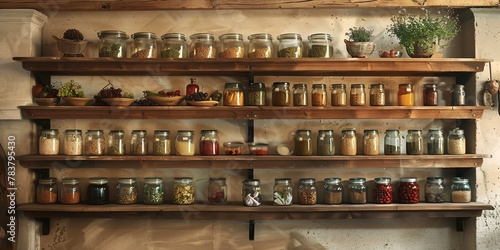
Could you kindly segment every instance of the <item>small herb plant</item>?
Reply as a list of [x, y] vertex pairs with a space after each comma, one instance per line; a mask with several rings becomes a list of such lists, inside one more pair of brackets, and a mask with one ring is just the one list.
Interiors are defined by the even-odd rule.
[[348, 36], [350, 42], [370, 42], [371, 39], [373, 34], [373, 30], [367, 29], [363, 27], [352, 27], [354, 28], [350, 28], [348, 32], [345, 33], [346, 36]]
[[85, 96], [80, 84], [71, 79], [70, 81], [66, 82], [60, 87], [58, 91], [57, 96], [62, 97], [85, 97]]

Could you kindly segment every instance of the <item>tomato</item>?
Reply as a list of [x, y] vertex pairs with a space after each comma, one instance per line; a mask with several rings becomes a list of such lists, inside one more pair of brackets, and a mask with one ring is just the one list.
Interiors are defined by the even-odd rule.
[[44, 89], [44, 85], [40, 84], [37, 84], [32, 87], [32, 96], [35, 98], [39, 97], [40, 93]]

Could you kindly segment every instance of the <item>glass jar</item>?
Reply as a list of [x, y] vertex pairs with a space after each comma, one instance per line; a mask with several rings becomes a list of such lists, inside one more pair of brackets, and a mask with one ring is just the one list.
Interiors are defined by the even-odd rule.
[[326, 106], [327, 103], [326, 86], [325, 84], [313, 84], [312, 87], [311, 97], [312, 101], [312, 106]]
[[300, 178], [299, 181], [298, 192], [298, 196], [299, 204], [304, 205], [312, 205], [316, 204], [317, 200], [317, 192], [315, 180], [314, 178]]
[[427, 154], [432, 155], [440, 155], [444, 154], [444, 138], [443, 133], [441, 129], [430, 129], [428, 130], [427, 141]]
[[349, 181], [348, 189], [348, 193], [349, 203], [354, 204], [365, 204], [367, 201], [367, 195], [366, 197], [367, 187], [365, 182], [365, 178], [350, 178]]
[[195, 188], [193, 180], [191, 177], [176, 177], [175, 179], [174, 177], [173, 194], [173, 203], [177, 205], [189, 205], [194, 203], [195, 201]]
[[170, 155], [171, 153], [171, 146], [170, 131], [168, 130], [155, 130], [154, 132], [153, 147], [153, 154], [156, 155]]
[[320, 130], [318, 131], [317, 144], [317, 154], [321, 156], [331, 156], [335, 154], [334, 134], [333, 130]]
[[413, 86], [410, 84], [399, 84], [398, 95], [398, 106], [414, 106], [414, 100], [415, 98], [413, 90]]
[[307, 85], [305, 84], [294, 84], [293, 89], [293, 105], [296, 106], [308, 106], [308, 96]]
[[429, 84], [424, 84], [423, 88], [423, 105], [426, 106], [438, 106], [438, 94], [437, 85], [433, 83], [427, 83]]
[[223, 105], [226, 106], [244, 106], [244, 93], [243, 89], [239, 83], [226, 83], [223, 92]]
[[245, 54], [245, 50], [243, 42], [243, 37], [241, 34], [233, 33], [227, 33], [229, 34], [224, 34], [218, 37], [221, 42], [221, 50], [219, 53], [219, 58], [243, 58]]
[[55, 178], [43, 178], [38, 180], [38, 184], [36, 190], [36, 199], [37, 203], [42, 204], [53, 204], [57, 202], [57, 193], [58, 195], [57, 187], [57, 183], [56, 185], [57, 179]]
[[294, 150], [294, 154], [298, 156], [308, 156], [312, 155], [312, 144], [311, 131], [309, 130], [297, 130], [294, 137], [294, 144], [295, 148]]
[[162, 45], [162, 49], [160, 53], [160, 57], [163, 58], [187, 58], [188, 53], [187, 51], [188, 49], [186, 41], [185, 35], [180, 33], [167, 33], [161, 36], [161, 37], [163, 41]]
[[133, 204], [137, 203], [138, 193], [138, 189], [136, 181], [136, 178], [118, 178], [118, 183], [116, 187], [117, 197], [117, 203], [120, 204], [124, 205]]
[[133, 45], [133, 53], [130, 58], [157, 58], [157, 44], [156, 40], [157, 38], [155, 33], [151, 32], [139, 32], [132, 34], [131, 38], [134, 40]]
[[393, 200], [393, 187], [391, 183], [391, 179], [386, 177], [379, 177], [374, 179], [374, 183], [375, 183], [374, 187], [373, 196], [373, 202], [376, 204], [391, 204]]
[[286, 33], [278, 36], [277, 38], [279, 42], [278, 51], [278, 58], [302, 58], [303, 50], [303, 45], [301, 35], [296, 33]]
[[218, 155], [219, 153], [219, 146], [218, 131], [216, 130], [202, 130], [201, 133], [199, 145], [200, 149], [200, 154], [203, 155]]
[[334, 106], [346, 106], [347, 104], [346, 84], [333, 84], [331, 86], [330, 84], [331, 94], [331, 105]]
[[88, 178], [89, 185], [88, 183], [87, 190], [87, 204], [92, 205], [101, 205], [108, 204], [109, 202], [109, 189], [108, 182], [107, 178], [99, 177]]
[[441, 203], [445, 202], [445, 193], [444, 178], [440, 177], [427, 177], [427, 181], [425, 187], [425, 201], [431, 203]]
[[272, 105], [275, 106], [289, 106], [290, 104], [290, 94], [289, 83], [287, 82], [274, 82], [272, 88]]
[[401, 141], [400, 134], [399, 130], [386, 130], [384, 141], [384, 154], [387, 155], [400, 155], [401, 153]]
[[131, 135], [130, 152], [131, 155], [147, 155], [147, 150], [148, 146], [147, 139], [147, 132], [144, 130], [133, 130]]
[[61, 187], [61, 191], [60, 202], [63, 204], [69, 205], [76, 204], [80, 203], [81, 193], [80, 187], [79, 180], [74, 178], [64, 178], [62, 181]]
[[325, 204], [340, 204], [342, 203], [343, 195], [343, 188], [341, 184], [341, 178], [325, 178], [324, 181], [324, 198], [323, 200]]
[[452, 179], [451, 192], [451, 202], [458, 203], [467, 203], [471, 201], [471, 188], [469, 184], [469, 182], [467, 178], [459, 177], [453, 177]]
[[104, 155], [105, 153], [105, 143], [104, 134], [103, 130], [88, 130], [86, 134], [85, 145], [85, 154], [88, 155]]
[[164, 200], [164, 189], [163, 180], [162, 178], [154, 177], [148, 177], [144, 179], [143, 196], [143, 203], [147, 205], [159, 205], [163, 204]]
[[262, 202], [262, 199], [260, 187], [260, 180], [258, 179], [248, 179], [243, 182], [242, 191], [242, 197], [243, 205], [246, 206], [260, 206]]
[[370, 105], [373, 106], [385, 106], [385, 92], [384, 85], [382, 84], [371, 84], [370, 87]]
[[69, 130], [65, 130], [64, 141], [64, 149], [63, 151], [65, 155], [72, 155], [74, 156], [78, 155], [82, 155], [83, 151], [83, 144], [82, 131], [80, 130], [74, 130], [67, 129]]
[[465, 104], [465, 94], [466, 96], [465, 89], [465, 85], [455, 84], [451, 92], [452, 92], [452, 105], [455, 106], [464, 106]]
[[214, 45], [214, 38], [213, 34], [207, 33], [197, 33], [190, 36], [191, 41], [192, 41], [190, 45], [190, 58], [204, 59], [207, 58], [216, 58], [217, 52], [216, 48]]
[[352, 129], [348, 130], [342, 130], [341, 145], [341, 155], [351, 156], [356, 155], [357, 148], [356, 131]]
[[176, 155], [183, 156], [191, 156], [195, 154], [195, 148], [193, 139], [194, 133], [193, 131], [187, 130], [180, 130], [177, 132], [177, 136], [175, 142]]
[[449, 132], [447, 139], [447, 148], [448, 154], [453, 155], [462, 155], [466, 153], [466, 139], [464, 134], [464, 130], [462, 130], [457, 128], [450, 131]]
[[333, 56], [332, 36], [330, 34], [324, 33], [315, 33], [317, 34], [312, 34], [308, 36], [309, 46], [308, 57], [315, 58], [332, 58]]
[[364, 130], [363, 149], [364, 155], [379, 155], [379, 134], [377, 130]]
[[266, 106], [266, 95], [265, 84], [263, 83], [250, 83], [248, 90], [247, 101], [248, 105], [251, 106]]
[[226, 179], [224, 178], [209, 178], [208, 193], [208, 200], [209, 204], [215, 205], [219, 205], [226, 204], [227, 202], [227, 190]]
[[106, 31], [101, 31], [96, 34], [100, 38], [99, 51], [99, 57], [127, 58], [127, 43], [128, 37], [126, 33], [122, 31], [116, 30], [104, 30]]
[[292, 192], [291, 179], [289, 178], [277, 178], [276, 177], [275, 182], [273, 189], [273, 203], [274, 205], [283, 206], [288, 206], [293, 204], [293, 197]]
[[108, 135], [108, 149], [107, 151], [108, 155], [125, 155], [126, 145], [124, 139], [124, 131], [122, 130], [111, 130]]
[[417, 182], [417, 178], [413, 177], [402, 177], [404, 178], [400, 178], [400, 182], [398, 190], [398, 194], [399, 202], [402, 203], [408, 203], [412, 204], [420, 202], [419, 201], [419, 186]]
[[45, 129], [41, 131], [41, 134], [39, 138], [39, 154], [42, 155], [55, 155], [59, 154], [60, 147], [59, 134], [59, 133], [57, 129]]
[[272, 36], [269, 34], [261, 33], [257, 33], [259, 34], [253, 34], [248, 36], [249, 43], [248, 50], [248, 58], [271, 58], [273, 55], [273, 47]]
[[406, 151], [407, 155], [422, 155], [423, 153], [423, 142], [422, 131], [420, 130], [408, 130], [408, 133], [406, 139]]
[[350, 105], [353, 106], [364, 106], [366, 102], [366, 97], [364, 84], [353, 84], [351, 85], [350, 96]]

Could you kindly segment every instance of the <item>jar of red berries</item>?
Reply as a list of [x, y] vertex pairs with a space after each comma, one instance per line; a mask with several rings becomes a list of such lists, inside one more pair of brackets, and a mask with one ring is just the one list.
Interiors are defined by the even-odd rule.
[[404, 178], [400, 178], [400, 184], [398, 190], [398, 194], [399, 202], [402, 203], [407, 203], [411, 204], [418, 203], [419, 201], [419, 186], [417, 182], [417, 178], [413, 177], [402, 177]]
[[215, 205], [219, 205], [224, 204], [227, 202], [227, 191], [226, 178], [210, 178], [209, 180], [208, 193], [208, 198], [209, 204]]
[[380, 177], [374, 179], [375, 184], [373, 194], [373, 202], [377, 204], [391, 204], [393, 199], [393, 188], [391, 183], [391, 179], [386, 177]]

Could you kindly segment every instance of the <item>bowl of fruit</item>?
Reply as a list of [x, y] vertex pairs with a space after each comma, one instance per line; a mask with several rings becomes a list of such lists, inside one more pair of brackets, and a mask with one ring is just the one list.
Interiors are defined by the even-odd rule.
[[151, 91], [143, 91], [145, 98], [152, 101], [158, 105], [163, 106], [176, 106], [178, 105], [184, 100], [185, 96], [180, 95], [180, 90], [170, 91], [161, 90], [156, 93]]
[[223, 142], [224, 150], [226, 155], [240, 155], [243, 151], [244, 147], [244, 143], [242, 142], [225, 142], [224, 144]]
[[58, 92], [58, 90], [54, 88], [55, 87], [51, 84], [41, 85], [43, 84], [38, 84], [33, 87], [32, 92], [35, 103], [36, 103], [40, 106], [53, 106], [57, 105], [60, 101], [60, 97], [57, 96]]
[[88, 104], [92, 99], [90, 98], [86, 98], [84, 93], [80, 84], [71, 79], [67, 82], [66, 82], [59, 88], [57, 96], [61, 97], [64, 102], [68, 105], [73, 106], [84, 106]]
[[132, 93], [124, 92], [122, 94], [122, 89], [118, 88], [114, 88], [114, 87], [110, 81], [96, 96], [94, 96], [95, 101], [95, 105], [102, 106], [128, 106], [134, 102], [134, 97]]
[[204, 106], [206, 107], [215, 106], [220, 103], [219, 102], [222, 95], [221, 94], [219, 95], [220, 92], [216, 90], [211, 95], [207, 95], [209, 94], [205, 92], [197, 92], [186, 96], [186, 101], [188, 105], [193, 106]]
[[268, 144], [264, 143], [248, 143], [248, 146], [251, 154], [254, 155], [267, 155], [268, 153]]
[[401, 57], [403, 53], [401, 51], [393, 49], [389, 50], [391, 51], [385, 51], [387, 50], [381, 51], [379, 51], [379, 56], [382, 58], [397, 58]]

